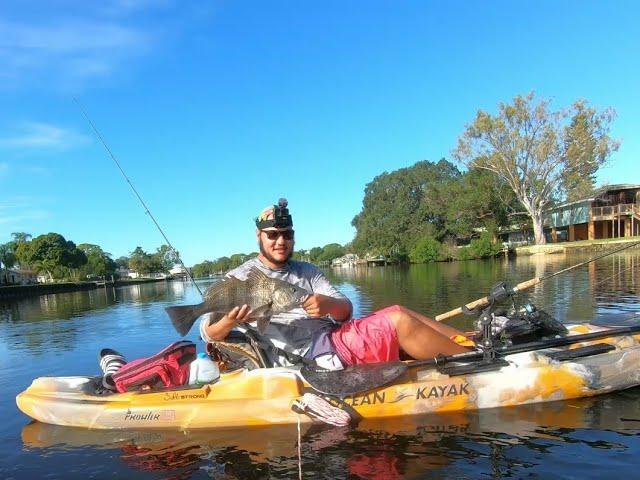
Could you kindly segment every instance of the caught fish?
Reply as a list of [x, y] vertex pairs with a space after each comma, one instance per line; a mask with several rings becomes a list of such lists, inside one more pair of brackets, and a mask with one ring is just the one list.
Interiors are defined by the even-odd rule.
[[272, 316], [288, 311], [302, 304], [304, 300], [310, 293], [299, 287], [282, 280], [270, 278], [254, 266], [250, 271], [246, 280], [240, 280], [234, 277], [229, 277], [207, 289], [202, 304], [169, 307], [165, 309], [178, 333], [183, 336], [188, 333], [197, 318], [206, 313], [213, 313], [211, 323], [218, 320], [236, 306], [248, 305], [250, 309], [249, 319], [256, 320], [258, 331], [263, 334]]

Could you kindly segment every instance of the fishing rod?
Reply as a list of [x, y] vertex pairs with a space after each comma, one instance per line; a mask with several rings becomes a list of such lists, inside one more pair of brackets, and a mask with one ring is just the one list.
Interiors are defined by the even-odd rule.
[[94, 124], [89, 117], [87, 113], [76, 97], [73, 97], [81, 112], [91, 127], [96, 136], [117, 166], [123, 176], [142, 205], [146, 213], [151, 219], [161, 234], [174, 255], [201, 296], [203, 296], [202, 292], [189, 271], [181, 259], [179, 254], [173, 246], [140, 195], [126, 174], [113, 153]]
[[[513, 295], [521, 291], [525, 290], [553, 277], [566, 273], [572, 270], [586, 265], [598, 260], [627, 249], [640, 245], [640, 241], [638, 241], [613, 250], [550, 274], [534, 278], [518, 284], [509, 291], [506, 295]], [[434, 320], [441, 321], [456, 316], [470, 310], [473, 310], [487, 305], [493, 300], [489, 295], [469, 303], [465, 305], [436, 316]]]

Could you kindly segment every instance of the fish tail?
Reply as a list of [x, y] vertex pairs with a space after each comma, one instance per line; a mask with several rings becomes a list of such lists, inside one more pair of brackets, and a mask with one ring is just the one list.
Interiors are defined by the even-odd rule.
[[185, 336], [189, 332], [197, 318], [203, 313], [202, 309], [203, 303], [197, 305], [177, 306], [166, 307], [165, 310], [169, 316], [174, 327], [181, 336]]

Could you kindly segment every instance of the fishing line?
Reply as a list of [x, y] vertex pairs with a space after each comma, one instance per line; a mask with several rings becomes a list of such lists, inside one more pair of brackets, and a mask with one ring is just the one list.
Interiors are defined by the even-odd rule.
[[[604, 253], [574, 265], [565, 268], [559, 271], [546, 275], [536, 277], [518, 284], [514, 287], [509, 289], [508, 294], [512, 295], [528, 289], [558, 275], [566, 273], [574, 269], [584, 266], [618, 252], [640, 245], [640, 240]], [[436, 316], [433, 318], [437, 321], [442, 321], [451, 317], [477, 309], [491, 303], [495, 299], [487, 296], [462, 306]]]
[[298, 468], [299, 480], [302, 480], [302, 468], [301, 445], [301, 424], [300, 415], [298, 415], [297, 418], [297, 444], [298, 464]]
[[91, 127], [93, 131], [110, 156], [117, 166], [123, 176], [142, 205], [146, 213], [151, 219], [161, 234], [174, 255], [201, 296], [203, 296], [202, 292], [181, 259], [180, 256], [171, 243], [140, 195], [126, 174], [115, 156], [90, 118], [76, 97], [73, 97], [81, 112]]
[[[565, 273], [578, 267], [586, 265], [616, 253], [640, 245], [640, 242], [634, 242], [619, 248], [609, 251], [580, 263], [571, 266], [550, 274], [539, 277], [541, 282], [558, 275]], [[599, 286], [612, 279], [621, 275], [630, 270], [636, 269], [636, 264], [621, 270], [593, 284], [590, 284], [574, 293], [578, 295], [585, 293], [592, 288]], [[549, 304], [547, 308], [554, 308], [567, 303], [566, 299], [559, 299]]]
[[638, 241], [604, 253], [600, 255], [579, 263], [563, 269], [559, 271], [543, 276], [539, 278], [540, 282], [544, 281], [555, 276], [562, 274], [579, 267], [589, 264], [593, 262], [611, 255], [633, 247], [640, 245], [640, 241]]
[[[632, 270], [638, 266], [633, 266], [629, 267], [622, 270], [593, 284], [589, 284], [581, 289], [576, 291], [574, 295], [580, 295], [590, 290], [591, 288], [599, 286], [612, 279], [619, 276], [628, 271]], [[567, 303], [567, 299], [561, 299], [549, 304], [547, 308], [552, 309], [560, 306]]]

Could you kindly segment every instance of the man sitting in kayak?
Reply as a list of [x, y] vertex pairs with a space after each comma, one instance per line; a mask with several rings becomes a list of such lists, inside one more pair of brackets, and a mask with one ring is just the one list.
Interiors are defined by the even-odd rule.
[[[281, 279], [312, 292], [300, 307], [272, 317], [261, 339], [280, 351], [314, 360], [322, 367], [336, 369], [351, 365], [399, 360], [401, 351], [418, 360], [460, 353], [474, 345], [462, 332], [399, 305], [390, 306], [363, 318], [351, 319], [352, 307], [350, 300], [332, 286], [320, 269], [310, 263], [291, 260], [295, 244], [292, 218], [287, 208], [287, 200], [281, 199], [279, 204], [265, 208], [256, 219], [256, 235], [260, 250], [260, 254], [226, 274], [242, 280], [246, 279], [251, 268], [257, 268], [269, 277]], [[203, 316], [200, 325], [200, 334], [204, 341], [221, 341], [236, 327], [248, 328], [257, 334], [257, 330], [250, 324], [248, 305], [238, 305], [218, 321], [209, 325], [209, 315]], [[284, 365], [290, 363], [290, 359], [280, 356], [275, 362]]]

